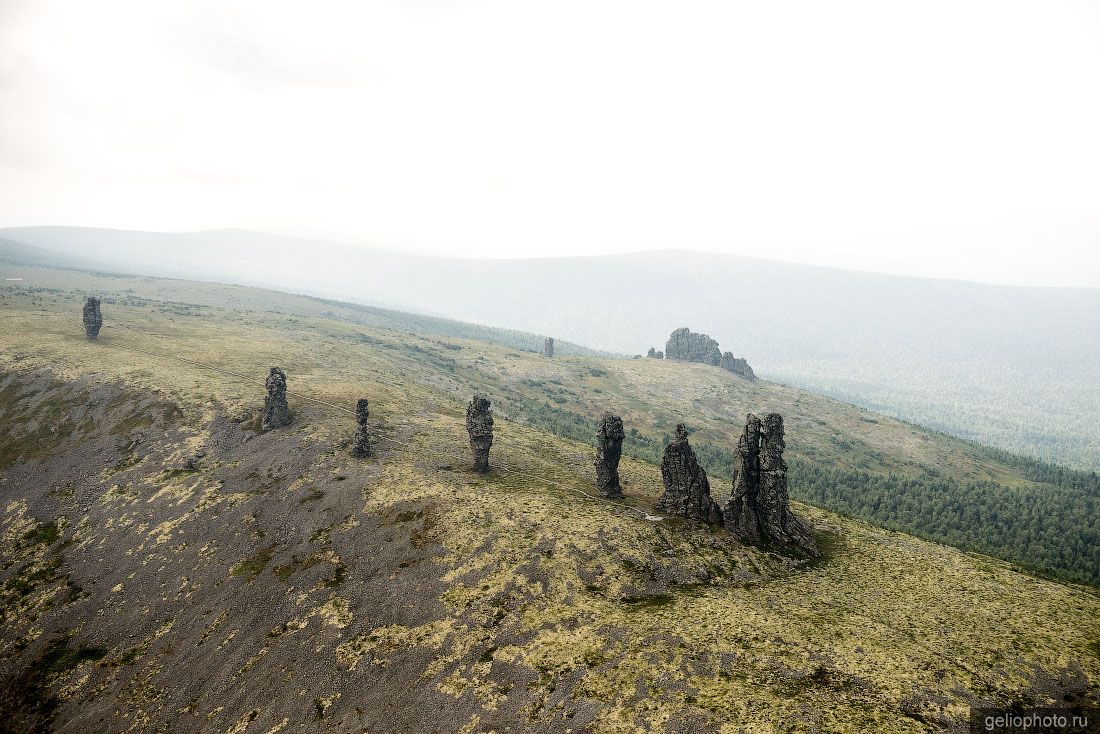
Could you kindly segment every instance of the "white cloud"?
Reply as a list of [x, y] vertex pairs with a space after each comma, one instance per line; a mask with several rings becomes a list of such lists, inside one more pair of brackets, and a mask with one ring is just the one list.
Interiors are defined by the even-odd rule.
[[245, 227], [476, 256], [593, 253], [660, 247], [690, 247], [860, 268], [998, 281], [1100, 286], [1100, 95], [1094, 94], [1100, 69], [1100, 16], [1090, 2], [765, 3], [516, 2], [171, 2], [46, 0], [7, 5], [0, 24], [0, 224], [64, 224], [159, 229]]

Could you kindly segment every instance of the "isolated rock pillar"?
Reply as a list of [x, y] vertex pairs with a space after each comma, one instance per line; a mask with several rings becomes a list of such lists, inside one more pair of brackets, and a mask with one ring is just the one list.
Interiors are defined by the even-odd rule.
[[699, 464], [695, 453], [689, 443], [686, 429], [683, 424], [677, 424], [674, 439], [665, 450], [661, 464], [661, 470], [665, 491], [657, 503], [656, 508], [661, 511], [712, 524], [722, 524], [722, 511], [710, 494], [709, 480], [705, 471]]
[[768, 413], [762, 420], [751, 414], [747, 415], [745, 428], [738, 441], [733, 470], [733, 491], [724, 511], [725, 526], [742, 541], [753, 545], [773, 546], [786, 551], [816, 557], [820, 555], [810, 528], [790, 511], [787, 466], [784, 460], [785, 441], [783, 419], [779, 413]]
[[83, 309], [83, 325], [88, 339], [93, 340], [97, 339], [99, 333], [103, 322], [101, 311], [101, 303], [99, 299], [94, 297], [88, 297]]
[[356, 407], [356, 413], [357, 429], [353, 440], [352, 455], [359, 458], [365, 458], [370, 457], [371, 451], [368, 426], [369, 410], [369, 403], [368, 399], [358, 399]]
[[544, 341], [544, 348], [543, 352], [544, 356], [552, 358], [554, 355], [554, 339], [550, 337], [546, 337]]
[[272, 366], [265, 382], [267, 393], [262, 418], [262, 430], [268, 430], [285, 426], [291, 422], [291, 417], [286, 395], [286, 374], [282, 369]]
[[489, 453], [493, 440], [493, 420], [490, 401], [482, 395], [476, 393], [466, 409], [466, 423], [469, 436], [475, 471], [486, 474], [489, 470]]
[[612, 498], [619, 498], [623, 496], [618, 470], [625, 434], [621, 418], [605, 411], [597, 431], [595, 466], [597, 479], [597, 488], [601, 496]]

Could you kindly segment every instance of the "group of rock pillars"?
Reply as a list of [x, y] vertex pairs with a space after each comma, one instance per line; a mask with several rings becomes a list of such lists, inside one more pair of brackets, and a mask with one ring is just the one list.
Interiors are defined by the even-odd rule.
[[[699, 463], [684, 424], [677, 424], [673, 439], [665, 449], [660, 466], [664, 492], [655, 504], [658, 511], [725, 528], [743, 542], [812, 558], [820, 555], [809, 526], [790, 511], [787, 470], [783, 455], [785, 447], [783, 417], [777, 413], [769, 413], [760, 418], [750, 413], [736, 447], [732, 469], [733, 483], [731, 496], [723, 507], [712, 497], [707, 473]], [[598, 494], [612, 500], [624, 497], [618, 470], [625, 433], [622, 419], [606, 411], [599, 422], [596, 433], [595, 471]], [[476, 393], [465, 411], [474, 471], [489, 473], [489, 454], [493, 441], [494, 421], [489, 398]], [[287, 398], [287, 376], [281, 368], [272, 366], [265, 382], [266, 394], [261, 423], [264, 431], [290, 425], [292, 417]], [[360, 458], [371, 457], [368, 399], [359, 399], [355, 411], [357, 427], [352, 443], [351, 454]], [[83, 325], [88, 339], [96, 339], [103, 324], [100, 300], [89, 296], [83, 310]], [[544, 344], [544, 356], [552, 357], [555, 343], [548, 337]]]
[[[661, 464], [664, 492], [655, 505], [658, 511], [724, 528], [745, 543], [815, 558], [819, 553], [810, 528], [790, 511], [787, 470], [783, 455], [785, 445], [782, 415], [770, 413], [761, 418], [749, 414], [734, 457], [732, 494], [723, 508], [712, 496], [708, 477], [689, 442], [686, 426], [677, 424], [674, 438], [665, 449]], [[596, 486], [600, 496], [611, 499], [623, 498], [623, 492], [618, 471], [625, 434], [622, 418], [606, 411], [597, 426], [595, 461]], [[489, 455], [493, 442], [494, 422], [490, 400], [482, 394], [475, 394], [466, 409], [466, 423], [474, 471], [485, 474], [490, 471]], [[280, 368], [272, 367], [266, 383], [267, 391], [263, 415], [264, 430], [287, 425], [291, 420], [286, 399], [286, 375]], [[371, 456], [368, 426], [368, 400], [360, 399], [356, 408], [357, 427], [351, 452], [356, 457]]]

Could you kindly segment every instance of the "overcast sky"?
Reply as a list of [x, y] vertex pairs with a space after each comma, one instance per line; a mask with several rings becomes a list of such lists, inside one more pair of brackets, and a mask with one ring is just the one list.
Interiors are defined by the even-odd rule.
[[480, 257], [594, 253], [684, 247], [882, 271], [1014, 283], [1100, 286], [1100, 3], [1085, 1], [776, 2], [437, 0], [374, 2], [0, 0], [0, 226], [59, 224], [162, 230], [238, 227], [321, 237], [422, 252]]

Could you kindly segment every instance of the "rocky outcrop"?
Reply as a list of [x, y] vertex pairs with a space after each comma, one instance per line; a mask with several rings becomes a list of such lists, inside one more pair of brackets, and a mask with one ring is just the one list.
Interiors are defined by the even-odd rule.
[[371, 456], [370, 438], [368, 428], [369, 410], [369, 403], [368, 399], [358, 399], [356, 406], [356, 413], [357, 429], [353, 440], [352, 455], [358, 458], [366, 458]]
[[726, 370], [750, 380], [756, 380], [754, 372], [745, 358], [735, 358], [731, 352], [728, 351], [722, 354], [720, 366]]
[[675, 329], [671, 334], [664, 350], [665, 358], [704, 363], [717, 366], [721, 363], [721, 354], [717, 341], [705, 334], [693, 333], [686, 327]]
[[717, 341], [705, 334], [693, 333], [686, 326], [671, 332], [664, 354], [651, 347], [647, 356], [658, 358], [664, 357], [670, 359], [698, 362], [717, 366], [750, 380], [757, 379], [746, 359], [734, 357], [732, 352], [721, 352]]
[[92, 340], [97, 339], [99, 333], [103, 322], [101, 311], [101, 303], [99, 299], [94, 297], [88, 297], [83, 308], [83, 325], [88, 339]]
[[550, 337], [544, 338], [543, 356], [552, 358], [554, 355], [554, 339]]
[[654, 347], [650, 347], [648, 351], [646, 356], [650, 358], [660, 359], [664, 359], [664, 352], [657, 350], [656, 351]]
[[678, 424], [672, 441], [665, 450], [661, 464], [661, 472], [665, 491], [656, 504], [657, 510], [712, 524], [722, 524], [723, 520], [720, 507], [710, 494], [709, 480], [705, 471], [699, 464], [695, 453], [689, 443], [686, 429], [683, 424]]
[[733, 492], [724, 510], [725, 527], [743, 542], [764, 547], [772, 547], [788, 553], [813, 557], [820, 555], [809, 527], [792, 513], [789, 506], [787, 466], [783, 458], [785, 446], [782, 415], [770, 412], [761, 419], [752, 414], [747, 415], [745, 428], [737, 444], [733, 469]]
[[619, 498], [623, 496], [618, 470], [622, 452], [622, 444], [625, 434], [621, 418], [605, 411], [597, 431], [597, 438], [595, 464], [597, 480], [597, 488], [601, 496], [612, 498]]
[[267, 393], [261, 423], [263, 430], [269, 430], [289, 425], [291, 421], [291, 416], [286, 395], [287, 386], [285, 372], [279, 368], [272, 366], [265, 382]]
[[475, 471], [486, 474], [489, 470], [489, 453], [493, 440], [493, 420], [490, 401], [485, 397], [476, 393], [466, 409], [466, 422], [473, 459], [473, 464]]

